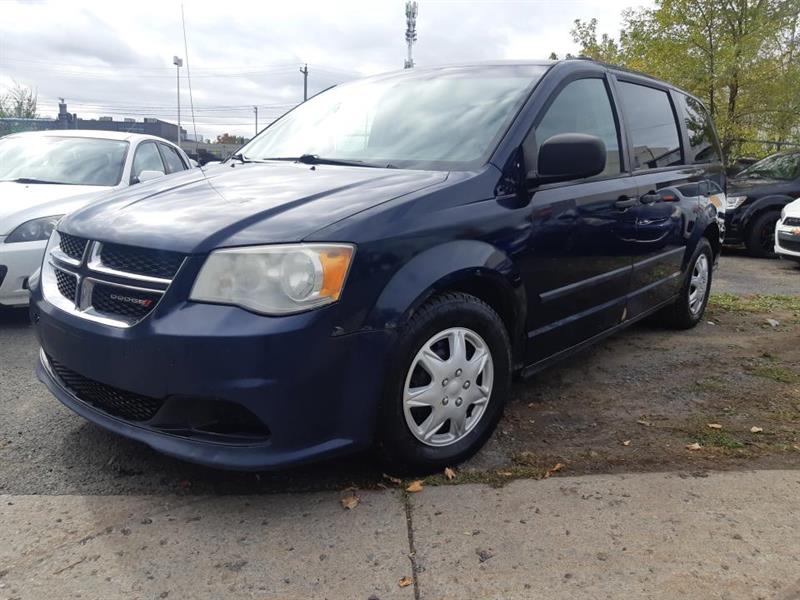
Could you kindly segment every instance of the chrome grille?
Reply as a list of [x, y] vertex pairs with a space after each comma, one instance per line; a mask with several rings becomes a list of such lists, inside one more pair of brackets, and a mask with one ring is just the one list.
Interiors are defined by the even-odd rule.
[[79, 261], [82, 259], [88, 240], [66, 234], [60, 234], [60, 239], [59, 246], [62, 252], [67, 256], [75, 260]]
[[[48, 301], [61, 309], [87, 319], [118, 327], [130, 327], [148, 316], [155, 308], [167, 290], [185, 257], [179, 253], [97, 242], [57, 232], [58, 239], [51, 243], [49, 253], [42, 269], [42, 282], [44, 294]], [[79, 243], [83, 244], [80, 256], [76, 259]]]
[[77, 282], [77, 277], [74, 275], [59, 269], [55, 269], [55, 274], [58, 290], [64, 297], [74, 302], [76, 298]]
[[161, 292], [147, 292], [136, 290], [122, 290], [115, 286], [96, 283], [92, 289], [92, 305], [94, 309], [102, 313], [112, 315], [118, 315], [134, 319], [141, 319], [149, 313], [161, 297]]
[[183, 260], [184, 256], [178, 253], [140, 248], [108, 243], [103, 243], [100, 250], [100, 258], [103, 264], [112, 269], [155, 278], [170, 279], [174, 277]]

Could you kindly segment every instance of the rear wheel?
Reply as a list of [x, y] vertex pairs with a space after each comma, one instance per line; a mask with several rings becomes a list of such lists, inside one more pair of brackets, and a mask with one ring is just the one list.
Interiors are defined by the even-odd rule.
[[684, 283], [680, 292], [679, 297], [673, 305], [666, 308], [661, 314], [666, 325], [676, 329], [686, 329], [694, 327], [702, 318], [707, 304], [711, 286], [714, 255], [709, 241], [705, 238], [701, 238], [691, 258]]
[[501, 416], [510, 385], [510, 343], [505, 325], [494, 310], [476, 297], [461, 293], [448, 293], [436, 297], [418, 310], [399, 340], [397, 353], [384, 397], [381, 413], [380, 442], [383, 453], [395, 471], [431, 472], [459, 463], [474, 454], [491, 434]]
[[745, 241], [748, 252], [751, 256], [763, 258], [774, 258], [776, 255], [774, 251], [775, 235], [775, 226], [780, 217], [779, 211], [768, 211], [757, 216], [750, 227]]

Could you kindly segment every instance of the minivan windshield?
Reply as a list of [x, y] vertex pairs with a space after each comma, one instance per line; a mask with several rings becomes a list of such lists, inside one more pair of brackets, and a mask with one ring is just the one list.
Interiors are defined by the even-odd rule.
[[94, 138], [59, 136], [20, 135], [0, 138], [0, 181], [16, 181], [33, 184], [56, 184], [106, 186], [115, 186], [120, 182], [129, 143], [125, 141]]
[[244, 160], [295, 159], [352, 163], [357, 165], [405, 168], [462, 169], [477, 166], [493, 149], [532, 88], [548, 68], [540, 65], [501, 65], [492, 66], [456, 67], [414, 71], [375, 77], [341, 85], [317, 95], [282, 117], [245, 146], [237, 156]]
[[758, 179], [770, 179], [791, 181], [800, 177], [800, 153], [789, 153], [787, 154], [776, 154], [757, 162], [740, 172], [737, 177], [741, 178]]

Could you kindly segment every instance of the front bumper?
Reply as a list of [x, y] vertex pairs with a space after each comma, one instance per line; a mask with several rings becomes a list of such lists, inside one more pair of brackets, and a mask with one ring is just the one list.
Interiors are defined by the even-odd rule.
[[[129, 329], [113, 328], [66, 313], [42, 299], [39, 287], [32, 290], [31, 312], [42, 349], [36, 373], [58, 399], [81, 416], [109, 430], [144, 443], [158, 451], [185, 460], [214, 467], [244, 470], [266, 470], [303, 463], [366, 447], [371, 444], [391, 335], [383, 330], [334, 336], [333, 318], [335, 306], [281, 318], [259, 316], [234, 307], [189, 303], [178, 304], [165, 314], [151, 316]], [[51, 361], [103, 386], [166, 401], [154, 418], [136, 422], [113, 414], [84, 399], [53, 370]], [[191, 419], [192, 412], [215, 402], [241, 407], [270, 433], [250, 442], [239, 437], [209, 436], [163, 424], [170, 419]], [[168, 419], [162, 413], [172, 410]]]
[[724, 217], [724, 244], [738, 244], [743, 242], [743, 237], [744, 233], [741, 226], [741, 216], [742, 212], [739, 208], [726, 210]]
[[794, 227], [784, 226], [780, 220], [776, 225], [775, 234], [775, 244], [774, 249], [776, 253], [782, 256], [798, 260], [800, 260], [800, 227]]
[[5, 275], [0, 278], [0, 305], [20, 306], [28, 304], [29, 298], [29, 291], [27, 287], [28, 278], [41, 266], [43, 255], [46, 247], [47, 241], [22, 242], [9, 244], [4, 243], [0, 239], [0, 272], [5, 271]]

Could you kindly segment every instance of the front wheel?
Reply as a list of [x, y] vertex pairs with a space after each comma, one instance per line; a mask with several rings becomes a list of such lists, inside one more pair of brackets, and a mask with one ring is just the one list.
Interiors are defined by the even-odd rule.
[[751, 256], [762, 258], [774, 258], [776, 255], [774, 251], [775, 237], [775, 228], [777, 223], [780, 218], [780, 212], [776, 211], [769, 211], [759, 215], [753, 222], [748, 231], [746, 239], [746, 248]]
[[669, 326], [676, 329], [688, 329], [694, 327], [702, 319], [708, 300], [711, 286], [714, 257], [710, 242], [705, 238], [701, 238], [689, 262], [689, 266], [684, 283], [681, 288], [678, 298], [673, 305], [666, 308], [662, 313], [663, 320]]
[[510, 344], [506, 326], [494, 310], [476, 297], [462, 293], [448, 293], [436, 297], [418, 310], [401, 336], [383, 401], [380, 428], [380, 444], [384, 455], [396, 472], [410, 471], [429, 472], [459, 463], [474, 454], [490, 436], [501, 416], [510, 385]]

